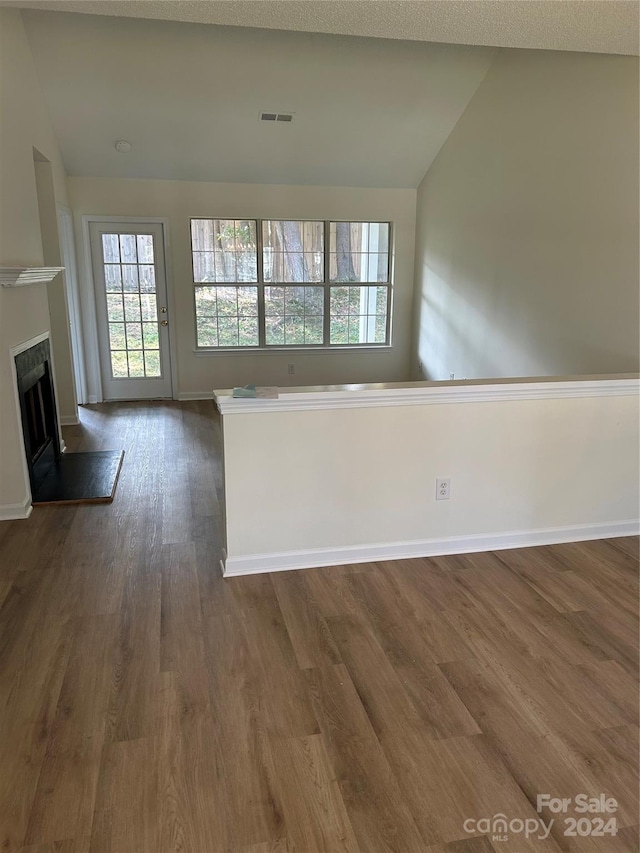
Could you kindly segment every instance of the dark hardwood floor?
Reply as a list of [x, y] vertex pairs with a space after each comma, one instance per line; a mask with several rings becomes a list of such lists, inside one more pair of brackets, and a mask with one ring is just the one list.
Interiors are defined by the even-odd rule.
[[[0, 523], [0, 850], [34, 853], [316, 853], [528, 853], [532, 851], [638, 851], [637, 787], [638, 541], [625, 539], [443, 558], [300, 571], [225, 580], [219, 574], [221, 491], [219, 427], [211, 402], [100, 405], [82, 410], [82, 426], [64, 429], [69, 450], [126, 450], [114, 504], [35, 508], [29, 521]], [[538, 794], [561, 798], [606, 796], [617, 799], [617, 835], [593, 836], [598, 814], [536, 812]], [[517, 822], [556, 818], [548, 839], [526, 838]], [[500, 814], [512, 823], [503, 842], [481, 820]], [[588, 820], [575, 837], [564, 835], [568, 815]]]

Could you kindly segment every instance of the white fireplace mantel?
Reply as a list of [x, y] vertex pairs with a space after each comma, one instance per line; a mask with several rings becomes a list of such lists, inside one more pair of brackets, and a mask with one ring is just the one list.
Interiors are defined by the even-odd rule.
[[52, 281], [58, 274], [64, 270], [64, 267], [0, 267], [0, 284], [4, 287], [15, 287], [39, 284], [46, 284]]

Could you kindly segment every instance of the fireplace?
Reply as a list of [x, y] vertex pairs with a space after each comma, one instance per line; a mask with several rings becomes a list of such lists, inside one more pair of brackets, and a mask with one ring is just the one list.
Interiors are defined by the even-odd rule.
[[17, 385], [27, 464], [33, 505], [92, 503], [111, 503], [113, 499], [125, 451], [96, 451], [63, 453], [58, 424], [49, 338], [35, 339], [28, 348], [14, 353]]
[[32, 494], [35, 495], [54, 462], [60, 457], [60, 446], [54, 388], [53, 383], [49, 340], [45, 339], [15, 356], [17, 383], [27, 464]]

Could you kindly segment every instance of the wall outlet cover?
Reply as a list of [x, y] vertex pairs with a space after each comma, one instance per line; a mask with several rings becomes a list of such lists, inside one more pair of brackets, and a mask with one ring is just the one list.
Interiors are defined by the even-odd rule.
[[450, 500], [450, 478], [436, 478], [436, 500]]

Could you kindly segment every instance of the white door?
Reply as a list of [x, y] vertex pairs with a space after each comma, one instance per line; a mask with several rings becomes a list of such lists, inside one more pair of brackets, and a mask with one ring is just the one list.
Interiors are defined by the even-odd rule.
[[164, 262], [163, 226], [159, 223], [90, 222], [90, 238], [93, 273], [96, 295], [96, 304], [103, 396], [105, 400], [129, 400], [172, 397], [169, 341], [167, 287]]

